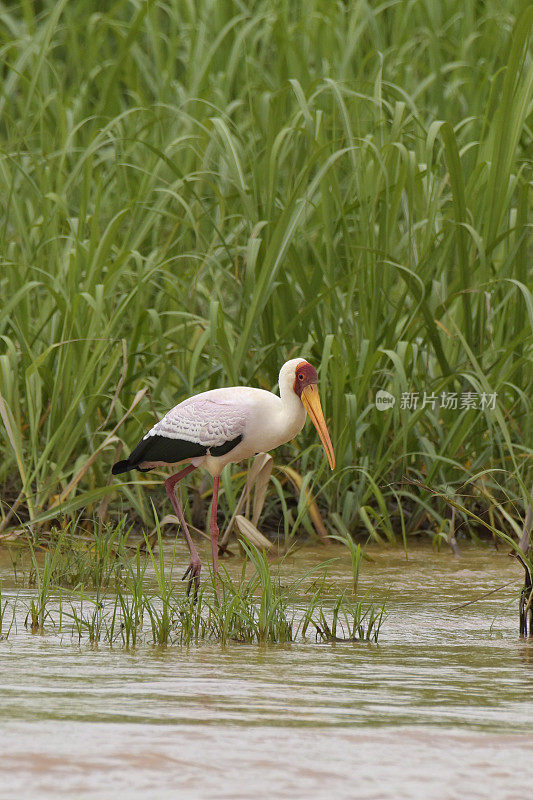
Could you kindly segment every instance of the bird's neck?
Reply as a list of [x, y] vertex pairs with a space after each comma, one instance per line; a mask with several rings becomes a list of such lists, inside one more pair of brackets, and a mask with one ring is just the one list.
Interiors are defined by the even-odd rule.
[[292, 386], [286, 386], [280, 385], [280, 395], [282, 407], [282, 411], [285, 425], [292, 438], [303, 428], [306, 417], [306, 411], [300, 399], [294, 391]]

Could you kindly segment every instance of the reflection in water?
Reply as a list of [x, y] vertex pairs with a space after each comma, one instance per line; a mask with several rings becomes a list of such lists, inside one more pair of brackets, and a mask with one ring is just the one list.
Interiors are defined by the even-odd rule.
[[[470, 549], [459, 559], [420, 548], [406, 557], [399, 551], [372, 551], [373, 562], [365, 561], [359, 590], [374, 599], [387, 599], [388, 616], [378, 645], [354, 644], [316, 645], [312, 640], [284, 647], [202, 645], [188, 648], [126, 650], [74, 646], [66, 635], [32, 635], [19, 626], [18, 633], [0, 644], [3, 775], [0, 797], [21, 797], [234, 798], [267, 797], [486, 797], [488, 785], [494, 797], [512, 797], [529, 790], [533, 776], [530, 753], [533, 737], [533, 647], [517, 638], [517, 599], [522, 575], [507, 555]], [[340, 558], [327, 572], [336, 589], [350, 583], [348, 560], [342, 548], [303, 550], [281, 567], [291, 576], [332, 555]], [[453, 609], [516, 577], [515, 583], [463, 609]]]

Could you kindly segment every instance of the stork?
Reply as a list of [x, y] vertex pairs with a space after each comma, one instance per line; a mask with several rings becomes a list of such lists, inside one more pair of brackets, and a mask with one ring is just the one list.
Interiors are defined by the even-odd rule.
[[218, 538], [217, 511], [220, 476], [225, 466], [273, 449], [292, 439], [302, 430], [308, 413], [319, 435], [331, 468], [335, 468], [335, 457], [322, 410], [317, 386], [318, 376], [314, 367], [304, 359], [296, 358], [286, 362], [281, 368], [278, 381], [280, 396], [265, 390], [243, 386], [215, 389], [201, 393], [185, 400], [174, 407], [146, 433], [127, 459], [115, 463], [112, 469], [114, 476], [135, 469], [145, 473], [157, 467], [189, 463], [182, 469], [165, 480], [165, 489], [183, 530], [190, 553], [190, 563], [182, 579], [188, 578], [188, 593], [194, 583], [195, 594], [200, 584], [201, 561], [191, 536], [175, 491], [176, 484], [198, 467], [204, 467], [213, 477], [212, 505], [209, 525], [214, 572], [218, 573]]

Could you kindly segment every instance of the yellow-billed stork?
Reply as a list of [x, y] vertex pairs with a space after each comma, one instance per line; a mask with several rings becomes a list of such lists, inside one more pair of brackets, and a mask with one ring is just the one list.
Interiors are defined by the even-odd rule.
[[210, 390], [187, 399], [174, 407], [158, 422], [148, 432], [134, 449], [128, 459], [117, 462], [111, 470], [114, 475], [135, 469], [144, 472], [158, 467], [190, 462], [188, 466], [165, 480], [166, 491], [182, 527], [190, 551], [191, 561], [183, 577], [189, 576], [188, 592], [194, 582], [196, 592], [200, 581], [201, 562], [176, 495], [175, 486], [184, 477], [198, 467], [204, 467], [214, 478], [212, 505], [209, 527], [211, 538], [214, 571], [218, 572], [218, 537], [217, 512], [220, 475], [226, 464], [248, 458], [260, 452], [267, 452], [292, 439], [302, 430], [308, 413], [320, 437], [331, 468], [335, 468], [335, 458], [331, 441], [323, 415], [317, 386], [318, 376], [314, 367], [305, 360], [298, 358], [287, 361], [281, 368], [278, 381], [280, 396], [264, 390], [243, 386]]

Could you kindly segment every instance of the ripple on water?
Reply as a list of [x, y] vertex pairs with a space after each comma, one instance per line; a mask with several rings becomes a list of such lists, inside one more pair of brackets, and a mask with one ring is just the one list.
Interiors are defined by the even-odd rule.
[[[316, 645], [313, 641], [280, 647], [235, 646], [224, 649], [214, 645], [129, 652], [107, 647], [79, 648], [55, 635], [33, 636], [24, 630], [1, 644], [2, 797], [145, 797], [260, 798], [264, 797], [459, 798], [496, 797], [515, 797], [530, 791], [533, 774], [530, 755], [533, 742], [533, 648], [517, 638], [517, 596], [522, 578], [516, 564], [504, 554], [468, 549], [460, 559], [421, 548], [406, 558], [399, 551], [372, 551], [373, 562], [365, 562], [360, 587], [372, 597], [387, 598], [388, 616], [378, 645]], [[303, 571], [326, 556], [318, 550], [302, 552], [283, 565], [287, 575]], [[338, 586], [350, 584], [348, 562], [341, 548], [331, 548], [338, 560], [331, 575]], [[463, 605], [507, 582], [507, 587], [470, 605]]]

